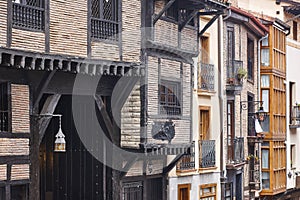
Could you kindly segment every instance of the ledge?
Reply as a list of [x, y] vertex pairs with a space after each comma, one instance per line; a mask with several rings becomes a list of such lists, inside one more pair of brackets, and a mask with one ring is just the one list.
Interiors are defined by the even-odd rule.
[[216, 169], [217, 170], [218, 167], [216, 166], [213, 167], [201, 168], [198, 169], [198, 172], [201, 174], [209, 173], [213, 173]]

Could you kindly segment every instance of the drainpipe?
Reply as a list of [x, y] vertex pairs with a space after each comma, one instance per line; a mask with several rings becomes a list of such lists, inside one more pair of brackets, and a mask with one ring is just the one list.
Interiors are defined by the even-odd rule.
[[223, 73], [222, 75], [223, 69], [223, 55], [223, 46], [222, 29], [223, 19], [221, 14], [218, 19], [218, 80], [218, 95], [219, 99], [220, 119], [220, 173], [221, 193], [221, 199], [224, 199], [225, 187], [225, 183], [226, 177], [223, 175], [226, 175], [226, 168], [224, 174], [224, 154], [223, 147], [224, 149], [223, 140], [224, 136], [223, 135], [223, 89]]
[[[266, 35], [259, 39], [257, 43], [257, 48], [258, 56], [257, 63], [258, 67], [257, 78], [257, 100], [260, 101], [260, 83], [261, 85], [260, 78], [260, 57], [261, 53], [260, 44], [261, 41], [269, 36], [267, 33]], [[260, 161], [260, 188], [258, 192], [259, 194], [262, 190], [262, 164]], [[261, 159], [261, 145], [262, 144], [258, 143], [258, 152]]]

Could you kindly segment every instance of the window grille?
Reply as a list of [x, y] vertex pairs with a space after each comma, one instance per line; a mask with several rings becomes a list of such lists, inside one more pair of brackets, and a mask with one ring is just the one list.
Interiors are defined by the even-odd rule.
[[13, 26], [19, 28], [24, 28], [34, 30], [44, 30], [44, 17], [45, 13], [44, 6], [44, 0], [13, 0]]
[[116, 41], [118, 40], [119, 25], [118, 22], [118, 0], [92, 0], [91, 21], [91, 28], [92, 32], [91, 34], [92, 38]]
[[162, 81], [160, 85], [159, 86], [159, 96], [160, 110], [160, 114], [176, 115], [180, 115], [181, 113], [181, 107], [180, 102], [181, 98], [180, 87], [180, 83], [171, 81]]
[[8, 97], [8, 84], [6, 83], [1, 83], [0, 86], [0, 131], [3, 132], [7, 132], [9, 129], [9, 122], [8, 124], [9, 118], [9, 114]]

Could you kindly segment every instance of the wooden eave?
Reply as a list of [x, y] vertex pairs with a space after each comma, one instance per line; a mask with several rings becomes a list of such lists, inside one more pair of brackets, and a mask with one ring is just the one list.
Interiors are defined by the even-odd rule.
[[119, 76], [144, 76], [144, 67], [140, 63], [126, 62], [111, 61], [107, 60], [93, 59], [89, 59], [81, 57], [48, 54], [7, 48], [3, 47], [0, 47], [0, 66], [5, 67], [28, 70], [47, 71], [52, 71], [54, 70], [66, 72], [74, 74], [80, 73], [94, 76], [98, 75]]
[[165, 54], [179, 58], [183, 59], [184, 60], [189, 63], [192, 63], [192, 57], [196, 57], [198, 54], [198, 52], [196, 51], [189, 51], [174, 47], [158, 43], [151, 40], [148, 40], [145, 45], [147, 49], [151, 51], [152, 50], [156, 52]]
[[232, 6], [232, 7], [228, 8], [231, 10], [231, 14], [229, 18], [229, 20], [235, 21], [235, 22], [244, 24], [247, 28], [259, 37], [262, 37], [266, 35], [269, 31], [267, 27], [263, 24], [253, 15], [252, 14], [238, 8]]
[[208, 8], [221, 11], [227, 8], [229, 5], [227, 2], [227, 0], [204, 0], [206, 1], [200, 0], [177, 0], [179, 1], [178, 3], [179, 9], [195, 9], [200, 10], [206, 8]]

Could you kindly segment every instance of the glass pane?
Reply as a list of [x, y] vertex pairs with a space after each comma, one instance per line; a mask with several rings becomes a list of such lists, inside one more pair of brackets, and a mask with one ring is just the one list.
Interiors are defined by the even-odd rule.
[[269, 66], [270, 65], [269, 60], [269, 49], [261, 49], [261, 62], [262, 66]]
[[261, 78], [261, 87], [268, 87], [266, 88], [270, 87], [270, 79], [269, 75], [262, 75]]
[[265, 112], [269, 112], [269, 90], [262, 90], [262, 94], [263, 108]]
[[262, 172], [262, 185], [263, 189], [269, 189], [270, 187], [269, 172]]
[[269, 150], [267, 149], [262, 149], [262, 168], [264, 169], [268, 169], [269, 167]]
[[262, 46], [268, 46], [268, 36], [266, 39], [265, 37], [262, 41]]

